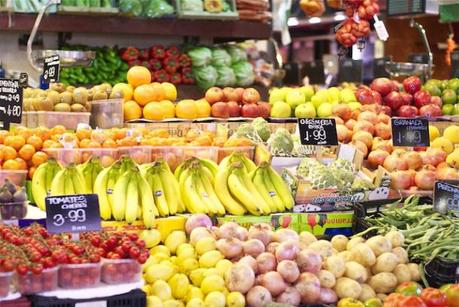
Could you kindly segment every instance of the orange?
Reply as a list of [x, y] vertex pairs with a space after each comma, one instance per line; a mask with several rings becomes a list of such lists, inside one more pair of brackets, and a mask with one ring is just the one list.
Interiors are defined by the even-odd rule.
[[40, 164], [45, 163], [48, 159], [48, 155], [45, 153], [41, 151], [37, 151], [32, 157], [32, 161], [31, 159], [33, 165], [35, 166], [39, 166]]
[[135, 137], [127, 137], [117, 141], [117, 145], [121, 147], [126, 147], [133, 146], [137, 145], [137, 139], [136, 141]]
[[63, 133], [61, 137], [62, 142], [67, 143], [74, 143], [78, 141], [76, 135], [72, 133]]
[[17, 162], [18, 162], [19, 168], [21, 170], [27, 170], [27, 162], [20, 158], [16, 158], [16, 159], [13, 160]]
[[29, 144], [33, 146], [36, 150], [40, 150], [41, 149], [43, 145], [43, 141], [40, 137], [35, 135], [31, 135], [27, 140], [27, 144]]
[[63, 134], [68, 130], [62, 125], [56, 125], [55, 127], [51, 128], [50, 132], [52, 135]]
[[211, 107], [209, 103], [204, 99], [200, 99], [195, 102], [197, 110], [197, 117], [201, 118], [210, 117], [211, 115]]
[[160, 101], [166, 99], [166, 92], [165, 90], [160, 83], [156, 82], [155, 82], [151, 84], [151, 86], [153, 90], [153, 97], [152, 101]]
[[90, 141], [90, 143], [88, 145], [89, 148], [100, 148], [101, 146], [101, 144], [95, 141]]
[[128, 70], [127, 75], [127, 82], [135, 88], [141, 85], [148, 84], [151, 82], [151, 75], [150, 71], [146, 68], [142, 66], [133, 66]]
[[124, 103], [123, 108], [124, 116], [124, 120], [127, 121], [141, 118], [142, 116], [142, 109], [137, 102], [133, 101], [134, 100], [129, 100]]
[[177, 90], [174, 84], [167, 82], [163, 82], [165, 83], [161, 83], [161, 87], [163, 88], [164, 92], [165, 99], [169, 100], [174, 101], [177, 99]]
[[107, 139], [102, 145], [102, 147], [107, 148], [114, 148], [116, 147], [116, 143], [115, 141], [111, 139]]
[[1, 162], [4, 158], [3, 152], [4, 151], [0, 150], [0, 160]]
[[150, 102], [144, 107], [143, 112], [143, 116], [145, 119], [154, 120], [161, 120], [165, 118], [165, 109], [160, 103], [156, 102]]
[[28, 174], [29, 179], [32, 179], [33, 177], [34, 172], [35, 174], [36, 168], [35, 166], [31, 166], [29, 169]]
[[149, 84], [145, 85], [141, 85], [134, 90], [134, 99], [140, 106], [144, 106], [148, 103], [154, 101], [155, 95], [153, 86]]
[[187, 99], [189, 100], [183, 100], [177, 103], [176, 108], [176, 116], [179, 118], [189, 119], [193, 119], [197, 118], [198, 111], [195, 103], [193, 100]]
[[77, 129], [75, 134], [80, 141], [84, 139], [89, 139], [91, 136], [91, 130], [89, 129]]
[[80, 141], [79, 146], [81, 148], [89, 148], [89, 143], [90, 145], [92, 141], [89, 139], [84, 139]]
[[46, 140], [49, 139], [50, 135], [50, 132], [48, 128], [44, 127], [37, 127], [33, 133], [35, 135], [39, 136], [42, 140]]
[[19, 162], [15, 160], [6, 160], [3, 165], [3, 169], [12, 170], [19, 170], [21, 166]]
[[0, 144], [4, 144], [4, 139], [9, 135], [9, 131], [5, 130], [0, 130]]
[[112, 91], [113, 92], [121, 91], [123, 93], [123, 97], [124, 101], [127, 101], [132, 99], [134, 89], [132, 85], [131, 84], [123, 83], [119, 83], [113, 86]]
[[6, 146], [10, 146], [17, 150], [19, 150], [25, 143], [25, 139], [21, 136], [10, 136], [12, 135], [5, 137], [4, 143]]
[[175, 116], [175, 104], [168, 100], [162, 100], [160, 103], [164, 110], [165, 114], [164, 118], [174, 118]]
[[52, 148], [53, 146], [56, 142], [48, 139], [49, 140], [45, 140], [43, 143], [42, 149], [43, 147], [43, 149]]
[[17, 152], [13, 147], [9, 146], [4, 146], [2, 149], [4, 161], [5, 160], [15, 159], [17, 156]]
[[18, 153], [20, 158], [21, 158], [26, 161], [30, 160], [35, 153], [36, 152], [35, 147], [29, 144], [25, 144], [19, 151]]
[[18, 127], [17, 129], [16, 127], [15, 133], [16, 135], [21, 136], [25, 139], [27, 140], [32, 134], [32, 131], [29, 129], [25, 127]]

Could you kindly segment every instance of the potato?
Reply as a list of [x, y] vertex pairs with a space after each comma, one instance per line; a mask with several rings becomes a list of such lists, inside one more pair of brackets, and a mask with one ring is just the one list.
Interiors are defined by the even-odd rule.
[[410, 271], [411, 279], [413, 281], [419, 281], [421, 279], [420, 275], [419, 266], [417, 264], [413, 263], [408, 263], [407, 266]]
[[390, 241], [384, 237], [380, 235], [371, 238], [367, 240], [365, 244], [371, 248], [376, 257], [384, 253], [389, 252], [392, 250], [392, 245]]
[[334, 248], [339, 252], [345, 251], [346, 249], [347, 243], [349, 242], [348, 238], [343, 235], [336, 235], [331, 239], [331, 243], [333, 247]]
[[376, 259], [376, 263], [372, 268], [372, 273], [375, 274], [383, 272], [392, 272], [399, 263], [399, 259], [398, 256], [390, 252], [386, 252], [382, 254]]
[[345, 250], [346, 251], [339, 252], [338, 255], [342, 257], [345, 261], [351, 261], [351, 255], [349, 251]]
[[317, 238], [311, 233], [307, 231], [302, 231], [299, 235], [299, 240], [301, 249], [307, 248], [310, 244], [317, 241]]
[[345, 269], [345, 263], [344, 259], [340, 256], [336, 255], [326, 258], [324, 264], [324, 269], [330, 272], [337, 278], [341, 277], [344, 275]]
[[346, 277], [340, 277], [336, 282], [335, 289], [334, 289], [336, 293], [339, 298], [352, 298], [357, 299], [361, 296], [362, 288], [359, 283], [354, 280], [351, 279]]
[[411, 274], [410, 270], [406, 264], [398, 264], [395, 268], [393, 272], [394, 274], [397, 278], [398, 284], [405, 282], [411, 281]]
[[361, 284], [362, 290], [360, 295], [358, 299], [363, 302], [364, 302], [369, 299], [374, 298], [376, 295], [375, 291], [369, 285], [364, 283], [365, 284]]
[[405, 264], [408, 263], [409, 259], [408, 260], [408, 255], [405, 249], [401, 247], [396, 247], [392, 249], [392, 253], [398, 256], [399, 260], [399, 263]]
[[334, 274], [331, 272], [326, 270], [322, 270], [318, 273], [318, 277], [320, 281], [321, 287], [327, 288], [331, 288], [330, 289], [334, 287], [336, 283], [336, 279]]
[[395, 230], [392, 230], [386, 234], [385, 237], [387, 239], [391, 242], [392, 246], [392, 248], [399, 247], [403, 246], [404, 240], [405, 239], [403, 233], [400, 232]]
[[345, 276], [354, 280], [361, 284], [365, 282], [368, 278], [367, 269], [360, 264], [356, 262], [352, 261], [345, 263], [345, 271], [344, 276]]
[[376, 259], [375, 255], [369, 246], [363, 243], [358, 243], [350, 249], [351, 254], [351, 258], [352, 260], [357, 262], [364, 266], [369, 267], [367, 266], [372, 266], [376, 263]]
[[346, 246], [346, 250], [350, 251], [356, 244], [365, 242], [364, 238], [360, 237], [355, 237], [348, 241], [348, 242]]
[[333, 248], [331, 243], [329, 241], [323, 240], [318, 240], [320, 241], [312, 242], [308, 247], [308, 248], [319, 253], [322, 257], [322, 259], [332, 256], [333, 252]]
[[395, 275], [391, 273], [386, 272], [382, 272], [375, 275], [371, 277], [368, 283], [377, 293], [390, 293], [394, 290], [397, 285], [397, 279]]
[[376, 299], [377, 298], [381, 300], [384, 301], [388, 295], [386, 294], [381, 293], [377, 293], [376, 295]]

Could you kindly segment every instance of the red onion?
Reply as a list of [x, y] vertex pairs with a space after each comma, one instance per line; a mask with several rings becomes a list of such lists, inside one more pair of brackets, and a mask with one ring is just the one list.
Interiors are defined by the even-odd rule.
[[220, 226], [216, 233], [218, 238], [220, 239], [223, 238], [234, 238], [234, 237], [238, 238], [237, 235], [238, 228], [240, 227], [237, 223], [233, 222], [225, 222], [224, 224]]
[[338, 298], [336, 294], [332, 289], [324, 288], [320, 288], [320, 297], [318, 303], [323, 304], [329, 304], [336, 303], [338, 300]]
[[276, 268], [277, 262], [275, 257], [272, 253], [264, 252], [259, 255], [258, 255], [256, 259], [258, 266], [258, 273], [262, 274], [267, 272], [274, 271]]
[[296, 256], [299, 251], [298, 243], [294, 241], [290, 240], [289, 241], [283, 242], [276, 248], [276, 258], [278, 261], [287, 260], [293, 260], [297, 257]]
[[262, 285], [263, 278], [265, 274], [260, 274], [256, 276], [254, 285]]
[[262, 307], [266, 304], [272, 301], [272, 297], [269, 291], [265, 288], [261, 286], [255, 286], [248, 292], [246, 296], [246, 300], [249, 306], [254, 307]]
[[287, 287], [285, 291], [280, 295], [277, 297], [276, 302], [293, 306], [299, 306], [301, 302], [301, 298], [300, 294], [296, 288], [292, 287]]
[[266, 288], [270, 292], [273, 297], [277, 296], [284, 292], [287, 286], [282, 277], [278, 272], [274, 271], [264, 274], [262, 281], [262, 286]]
[[254, 257], [258, 257], [257, 256], [265, 251], [265, 245], [260, 240], [256, 239], [251, 239], [242, 243], [244, 254], [249, 255]]
[[317, 303], [320, 297], [320, 282], [318, 278], [312, 273], [307, 272], [301, 274], [299, 278], [295, 284], [295, 287], [299, 292], [301, 296], [301, 302], [304, 304], [313, 304]]
[[209, 228], [212, 226], [212, 222], [210, 218], [205, 214], [192, 214], [187, 220], [185, 224], [185, 230], [188, 235], [192, 232], [192, 230], [198, 227], [204, 227]]
[[219, 251], [228, 259], [234, 258], [242, 254], [243, 251], [241, 242], [237, 239], [235, 238], [232, 238], [228, 239], [220, 239], [216, 242], [216, 246]]
[[258, 271], [258, 266], [257, 262], [254, 257], [250, 256], [244, 256], [237, 262], [239, 263], [248, 265], [254, 272], [255, 273], [259, 272]]
[[289, 260], [284, 260], [280, 262], [279, 262], [277, 266], [277, 270], [286, 282], [292, 283], [296, 281], [299, 277], [300, 273], [299, 269], [295, 261]]
[[283, 228], [281, 229], [280, 229], [275, 232], [273, 237], [274, 241], [282, 243], [288, 240], [293, 240], [298, 242], [299, 240], [299, 236], [296, 231], [287, 228]]
[[251, 239], [257, 239], [263, 242], [264, 245], [266, 246], [271, 242], [273, 234], [272, 231], [271, 225], [270, 225], [266, 223], [258, 223], [260, 224], [255, 224], [250, 227], [248, 233], [248, 238]]
[[298, 253], [296, 260], [296, 261], [301, 272], [309, 272], [315, 274], [316, 274], [320, 271], [321, 267], [322, 260], [321, 256], [317, 253], [311, 250], [305, 249]]
[[207, 237], [214, 237], [212, 233], [208, 228], [202, 227], [197, 227], [191, 231], [190, 238], [190, 242], [193, 246], [201, 239]]
[[270, 253], [275, 254], [276, 250], [276, 248], [281, 244], [277, 242], [272, 242], [268, 244], [266, 248], [266, 251]]
[[238, 263], [233, 265], [227, 272], [225, 278], [227, 287], [229, 291], [235, 291], [239, 292], [243, 294], [248, 292], [253, 286], [255, 281], [255, 275], [253, 271], [249, 265], [243, 264]]

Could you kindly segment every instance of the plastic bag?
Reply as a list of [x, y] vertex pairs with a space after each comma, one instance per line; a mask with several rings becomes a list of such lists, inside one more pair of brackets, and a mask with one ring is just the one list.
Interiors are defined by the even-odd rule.
[[150, 0], [150, 1], [146, 7], [143, 14], [146, 17], [153, 18], [157, 18], [165, 15], [169, 15], [174, 13], [174, 9], [170, 4], [163, 0]]
[[220, 48], [216, 48], [212, 50], [212, 65], [217, 67], [224, 66], [230, 66], [232, 61], [231, 58], [231, 57], [225, 49]]
[[205, 47], [196, 47], [188, 52], [188, 56], [190, 57], [192, 61], [192, 65], [198, 67], [204, 66], [209, 65], [212, 59], [212, 52], [209, 48]]
[[321, 16], [324, 14], [325, 10], [325, 5], [323, 0], [301, 0], [300, 2], [300, 6], [303, 11], [307, 16], [312, 17], [316, 17]]
[[247, 59], [247, 53], [241, 48], [237, 46], [231, 45], [227, 47], [227, 50], [230, 56], [231, 56], [231, 60], [232, 64], [234, 64], [242, 61], [246, 61]]
[[253, 67], [250, 63], [246, 62], [240, 62], [233, 65], [232, 68], [235, 74], [236, 78], [236, 82], [238, 86], [244, 87], [250, 85], [254, 82], [255, 75], [254, 74]]
[[203, 1], [201, 0], [181, 0], [181, 9], [184, 11], [203, 11]]
[[193, 72], [196, 82], [198, 86], [204, 89], [207, 89], [215, 85], [217, 80], [218, 75], [217, 71], [214, 67], [210, 66], [206, 66], [202, 67], [199, 67], [193, 68]]
[[220, 87], [234, 86], [236, 83], [236, 77], [233, 70], [230, 67], [224, 66], [216, 68], [218, 76], [216, 81], [216, 85]]

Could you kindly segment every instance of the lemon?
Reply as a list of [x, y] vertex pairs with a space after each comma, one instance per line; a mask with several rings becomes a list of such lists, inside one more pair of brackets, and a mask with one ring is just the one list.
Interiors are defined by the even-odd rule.
[[225, 307], [225, 303], [226, 299], [224, 294], [220, 292], [210, 292], [206, 297], [204, 301], [206, 307]]
[[183, 299], [186, 297], [188, 289], [189, 281], [186, 275], [182, 274], [176, 274], [170, 278], [168, 282], [169, 285], [172, 291], [172, 294], [174, 298], [179, 299]]
[[206, 269], [201, 268], [197, 268], [197, 269], [191, 271], [189, 275], [190, 278], [194, 286], [199, 287], [200, 287], [201, 284], [203, 279], [204, 279], [204, 274], [206, 270]]
[[172, 298], [172, 293], [171, 289], [169, 285], [166, 281], [160, 280], [156, 280], [153, 284], [151, 288], [151, 294], [156, 296], [162, 300], [160, 301], [164, 301]]
[[164, 260], [166, 260], [170, 259], [170, 256], [166, 254], [162, 253], [157, 253], [153, 255], [150, 255], [150, 258], [154, 258], [152, 260], [152, 264], [157, 264]]
[[203, 300], [199, 298], [193, 298], [192, 300], [188, 301], [188, 304], [187, 302], [186, 307], [205, 307], [205, 304]]
[[224, 259], [223, 255], [220, 251], [216, 250], [212, 250], [212, 251], [205, 252], [199, 259], [199, 260], [200, 267], [209, 268], [214, 268], [218, 261]]
[[231, 261], [227, 259], [223, 259], [218, 261], [215, 267], [219, 272], [222, 277], [225, 276], [226, 273], [232, 266], [233, 265]]
[[153, 283], [158, 280], [163, 280], [165, 281], [172, 277], [175, 272], [175, 270], [173, 266], [167, 264], [163, 264], [159, 263], [161, 264], [154, 264], [150, 266], [147, 270], [145, 274], [145, 278], [148, 283]]
[[245, 299], [244, 295], [239, 292], [232, 292], [228, 294], [226, 298], [226, 306], [229, 307], [245, 307]]
[[165, 241], [165, 246], [169, 249], [171, 253], [175, 253], [177, 249], [178, 246], [182, 244], [187, 242], [187, 240], [186, 235], [184, 231], [172, 231], [168, 236]]
[[188, 302], [193, 299], [196, 298], [203, 300], [204, 300], [204, 295], [200, 288], [190, 285], [188, 288], [186, 299], [187, 303]]
[[205, 237], [196, 242], [195, 247], [195, 249], [198, 254], [198, 255], [202, 255], [205, 253], [216, 249], [216, 242], [214, 238], [210, 237]]
[[198, 268], [199, 268], [199, 264], [197, 260], [193, 258], [187, 258], [189, 259], [181, 260], [181, 262], [179, 258], [178, 263], [179, 270], [180, 272], [188, 274], [190, 272]]
[[165, 254], [168, 256], [170, 256], [170, 251], [166, 246], [162, 245], [157, 245], [159, 246], [156, 246], [151, 249], [150, 250], [150, 254], [153, 255], [160, 253]]
[[212, 292], [217, 291], [222, 292], [225, 288], [225, 283], [222, 277], [217, 275], [212, 275], [204, 278], [201, 284], [201, 289], [204, 294], [208, 294]]
[[220, 271], [215, 268], [209, 268], [208, 270], [207, 268], [203, 275], [205, 277], [203, 278], [213, 275], [224, 277], [220, 274]]
[[[443, 133], [443, 136], [450, 140], [453, 144], [458, 144], [459, 142], [459, 126], [455, 125], [451, 125], [446, 128]], [[429, 127], [430, 129], [430, 126]]]
[[163, 307], [184, 307], [184, 305], [181, 301], [170, 299], [172, 300], [168, 300], [164, 302], [163, 303]]
[[147, 299], [147, 307], [163, 307], [163, 306], [162, 302], [160, 298], [156, 296], [147, 296], [146, 301]]
[[440, 136], [440, 132], [438, 128], [436, 126], [430, 125], [429, 126], [429, 137], [430, 141], [432, 141], [436, 139], [436, 138]]
[[149, 295], [151, 292], [151, 285], [147, 284], [143, 285], [145, 286], [142, 286], [141, 290], [147, 294], [145, 295]]
[[149, 229], [151, 230], [143, 230], [140, 234], [140, 239], [144, 240], [147, 248], [152, 248], [156, 246], [160, 243], [161, 239], [161, 234], [158, 230], [154, 229]]
[[155, 264], [159, 263], [157, 258], [153, 256], [149, 256], [147, 260], [142, 266], [142, 271], [145, 272], [149, 266]]

